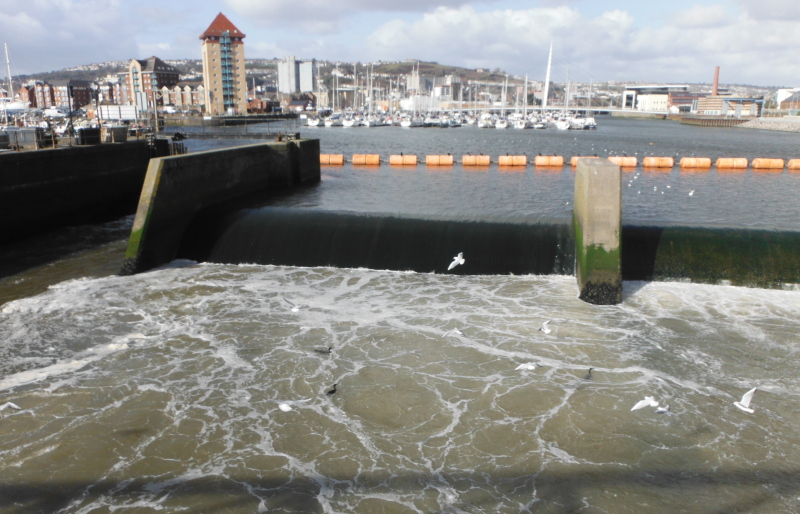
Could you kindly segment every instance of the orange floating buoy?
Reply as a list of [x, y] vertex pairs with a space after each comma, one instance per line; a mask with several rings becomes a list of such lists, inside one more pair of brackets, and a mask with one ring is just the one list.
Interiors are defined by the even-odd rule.
[[352, 157], [352, 163], [355, 165], [380, 165], [380, 154], [354, 154]]
[[643, 161], [643, 166], [651, 168], [670, 168], [674, 167], [674, 158], [670, 157], [654, 157], [645, 157]]
[[320, 154], [320, 165], [344, 165], [344, 155], [340, 154]]
[[462, 155], [462, 166], [488, 166], [491, 162], [490, 156], [486, 155]]
[[718, 158], [714, 166], [718, 169], [730, 169], [739, 170], [746, 169], [748, 165], [748, 160], [745, 158]]
[[680, 159], [680, 167], [687, 169], [709, 169], [711, 166], [711, 159], [703, 157], [685, 157]]
[[390, 165], [397, 166], [416, 166], [419, 158], [415, 155], [407, 155], [402, 154], [398, 155], [390, 155]]
[[782, 159], [754, 158], [750, 166], [754, 169], [765, 170], [783, 170], [785, 163], [786, 162]]
[[448, 154], [449, 155], [426, 155], [426, 165], [431, 166], [452, 166], [454, 161], [453, 156]]
[[515, 156], [508, 155], [503, 156], [498, 156], [498, 164], [501, 166], [527, 166], [527, 156], [523, 155], [513, 155]]
[[600, 158], [597, 156], [573, 156], [570, 161], [571, 167], [577, 167], [578, 161], [581, 159], [595, 159]]
[[629, 168], [638, 166], [638, 161], [637, 157], [633, 156], [609, 156], [608, 159], [613, 163], [623, 168]]
[[545, 156], [539, 155], [534, 158], [534, 162], [535, 166], [544, 167], [562, 167], [564, 164], [564, 156]]
[[800, 170], [800, 159], [790, 159], [787, 164], [787, 169], [795, 171]]

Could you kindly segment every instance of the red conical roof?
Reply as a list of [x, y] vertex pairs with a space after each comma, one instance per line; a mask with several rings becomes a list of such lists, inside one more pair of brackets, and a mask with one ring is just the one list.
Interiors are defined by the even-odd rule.
[[200, 37], [201, 40], [211, 36], [220, 37], [225, 31], [229, 31], [230, 36], [233, 37], [244, 38], [245, 34], [241, 33], [238, 29], [225, 15], [220, 12], [211, 24]]

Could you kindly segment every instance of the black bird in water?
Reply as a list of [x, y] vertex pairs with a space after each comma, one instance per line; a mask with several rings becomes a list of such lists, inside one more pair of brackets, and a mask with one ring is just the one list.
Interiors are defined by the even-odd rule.
[[585, 376], [584, 379], [587, 380], [591, 380], [592, 378], [592, 372], [593, 368], [589, 368], [588, 372]]
[[337, 391], [337, 385], [339, 384], [334, 384], [332, 389], [326, 392], [327, 397], [328, 396], [331, 396], [335, 394]]
[[314, 349], [314, 352], [321, 354], [328, 354], [332, 353], [332, 347], [330, 346], [326, 349]]

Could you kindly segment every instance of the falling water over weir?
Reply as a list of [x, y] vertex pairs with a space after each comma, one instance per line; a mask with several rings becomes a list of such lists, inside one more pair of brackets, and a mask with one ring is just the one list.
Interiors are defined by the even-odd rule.
[[[19, 405], [0, 412], [0, 512], [85, 512], [122, 509], [263, 512], [787, 512], [800, 511], [799, 396], [794, 363], [800, 330], [800, 293], [795, 289], [756, 289], [677, 282], [625, 282], [622, 305], [598, 307], [578, 301], [569, 261], [545, 260], [568, 236], [572, 171], [506, 173], [502, 171], [358, 169], [324, 169], [322, 183], [297, 195], [271, 197], [245, 210], [196, 221], [188, 247], [239, 263], [181, 261], [140, 275], [70, 279], [0, 305], [0, 402]], [[650, 227], [696, 223], [781, 234], [800, 231], [792, 212], [800, 194], [800, 174], [651, 173], [640, 170], [624, 176], [624, 224]], [[319, 223], [363, 226], [357, 233], [344, 231], [317, 256], [375, 262], [375, 268], [277, 262], [256, 264], [256, 255], [303, 259], [281, 235], [281, 226], [306, 224], [308, 238], [323, 239], [329, 232], [313, 232]], [[1, 279], [0, 286], [18, 288], [52, 274], [97, 267], [121, 253], [106, 245]], [[522, 238], [519, 248], [536, 247], [543, 271], [493, 272], [490, 247], [467, 250], [472, 235], [485, 233], [498, 238], [498, 254]], [[404, 141], [399, 130], [369, 136], [376, 145], [416, 144], [420, 155], [449, 141], [443, 136], [409, 135]], [[387, 262], [403, 252], [426, 254], [416, 271], [390, 271]], [[629, 130], [629, 145], [668, 125], [652, 123]], [[343, 153], [370, 138], [332, 134]], [[630, 409], [647, 395], [671, 410]], [[732, 404], [756, 386], [750, 415]], [[435, 238], [457, 237], [464, 248], [439, 248]], [[465, 127], [449, 140], [491, 137]], [[456, 252], [464, 251], [465, 265], [446, 271]], [[582, 145], [604, 136], [602, 123], [596, 134], [580, 134]], [[487, 274], [467, 274], [470, 264], [487, 266]], [[523, 136], [508, 131], [488, 146]], [[403, 239], [403, 234], [429, 231], [432, 237]], [[504, 256], [502, 266], [514, 267], [518, 256]], [[548, 144], [573, 144], [552, 133]], [[271, 249], [259, 231], [276, 238]], [[721, 135], [711, 148], [730, 144]], [[545, 143], [531, 135], [530, 149]], [[549, 319], [550, 333], [538, 330]]]

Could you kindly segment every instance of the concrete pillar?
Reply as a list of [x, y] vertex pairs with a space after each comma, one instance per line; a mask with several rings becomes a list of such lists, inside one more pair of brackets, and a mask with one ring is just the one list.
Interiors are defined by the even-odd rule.
[[579, 159], [577, 167], [575, 188], [573, 221], [576, 247], [576, 276], [580, 291], [579, 298], [589, 303], [600, 305], [610, 305], [622, 302], [621, 251], [621, 168], [606, 159]]

